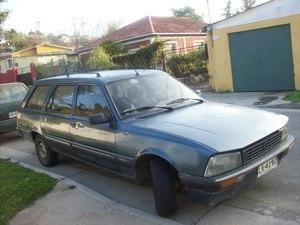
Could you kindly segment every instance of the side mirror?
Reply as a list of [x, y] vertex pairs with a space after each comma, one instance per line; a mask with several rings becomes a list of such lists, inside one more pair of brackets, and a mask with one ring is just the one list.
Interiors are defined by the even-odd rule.
[[105, 115], [101, 113], [96, 114], [92, 115], [91, 115], [88, 117], [90, 125], [91, 124], [92, 125], [96, 125], [108, 123], [112, 121], [110, 116]]

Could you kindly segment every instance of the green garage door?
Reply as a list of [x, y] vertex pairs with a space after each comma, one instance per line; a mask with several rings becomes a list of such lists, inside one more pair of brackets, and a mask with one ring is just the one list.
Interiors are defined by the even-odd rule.
[[290, 25], [282, 25], [273, 27], [235, 33], [229, 34], [230, 51], [231, 57], [234, 91], [271, 91], [294, 90], [293, 60], [290, 33]]

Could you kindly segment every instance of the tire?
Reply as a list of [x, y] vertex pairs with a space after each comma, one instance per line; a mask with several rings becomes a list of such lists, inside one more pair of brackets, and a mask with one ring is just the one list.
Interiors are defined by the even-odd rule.
[[39, 160], [42, 165], [46, 167], [50, 167], [53, 166], [58, 163], [58, 153], [55, 152], [51, 150], [49, 146], [46, 144], [41, 135], [37, 135], [35, 139], [35, 143], [36, 153]]
[[156, 210], [159, 216], [164, 217], [170, 216], [170, 215], [174, 214], [177, 210], [176, 196], [175, 189], [175, 177], [173, 172], [168, 164], [164, 161], [160, 159], [154, 159], [150, 161], [150, 166], [151, 170], [152, 180], [154, 195], [155, 200]]

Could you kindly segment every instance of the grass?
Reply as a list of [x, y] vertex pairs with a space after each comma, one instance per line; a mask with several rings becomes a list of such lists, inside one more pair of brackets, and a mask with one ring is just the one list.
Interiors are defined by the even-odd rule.
[[291, 91], [293, 92], [289, 92], [284, 98], [284, 100], [287, 100], [293, 102], [300, 102], [300, 91]]
[[15, 163], [10, 162], [6, 160], [0, 160], [0, 225], [4, 225], [8, 223], [8, 220], [12, 218], [15, 214], [31, 204], [36, 200], [50, 191], [54, 187], [56, 183], [55, 179], [43, 174], [41, 174], [25, 168]]

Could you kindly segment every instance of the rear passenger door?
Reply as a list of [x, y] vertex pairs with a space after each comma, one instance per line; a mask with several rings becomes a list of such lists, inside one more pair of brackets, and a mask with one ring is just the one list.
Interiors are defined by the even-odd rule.
[[59, 85], [54, 88], [52, 93], [48, 101], [45, 112], [42, 119], [42, 123], [41, 127], [45, 137], [48, 143], [52, 148], [65, 154], [71, 154], [70, 147], [71, 136], [70, 131], [71, 123], [73, 111], [73, 102], [75, 89], [75, 85]]
[[38, 86], [36, 87], [35, 87], [30, 96], [27, 102], [23, 101], [21, 108], [19, 109], [17, 121], [18, 125], [17, 126], [19, 130], [24, 136], [25, 138], [30, 139], [32, 138], [32, 132], [34, 131], [40, 133], [41, 133], [40, 122], [41, 124], [44, 107], [45, 109], [44, 104], [50, 88], [49, 86]]
[[115, 143], [115, 129], [112, 128], [110, 122], [94, 125], [89, 124], [89, 116], [100, 114], [111, 116], [108, 104], [102, 90], [99, 86], [91, 84], [79, 84], [77, 88], [77, 94], [75, 106], [75, 114], [73, 118], [71, 129], [72, 137], [72, 150], [75, 155], [86, 160], [110, 169], [117, 170], [119, 169], [116, 159], [115, 152], [116, 152]]

